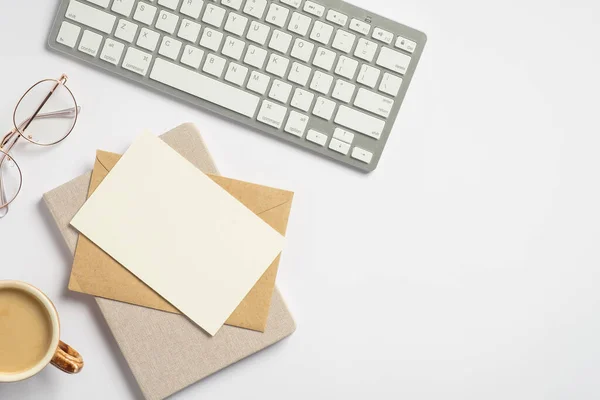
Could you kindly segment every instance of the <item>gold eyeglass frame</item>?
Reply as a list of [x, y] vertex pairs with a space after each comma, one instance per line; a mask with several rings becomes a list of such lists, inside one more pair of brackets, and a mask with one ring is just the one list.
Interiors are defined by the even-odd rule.
[[[14, 109], [13, 116], [13, 129], [6, 134], [0, 141], [0, 168], [4, 162], [13, 162], [16, 167], [20, 179], [19, 186], [12, 199], [7, 199], [5, 205], [0, 199], [0, 218], [4, 217], [8, 212], [8, 206], [18, 197], [23, 185], [23, 176], [22, 171], [14, 158], [9, 153], [21, 137], [31, 143], [39, 146], [48, 147], [55, 145], [65, 140], [72, 132], [76, 124], [80, 110], [74, 95], [66, 85], [68, 79], [67, 75], [62, 74], [59, 79], [44, 79], [39, 81], [33, 85], [22, 95]], [[35, 141], [31, 135], [26, 135], [25, 131], [34, 119], [39, 118], [50, 118], [74, 115], [74, 119], [71, 127], [61, 139], [51, 143], [42, 143]], [[19, 123], [16, 120], [19, 107], [26, 96], [36, 87], [45, 82], [55, 82], [55, 84], [35, 111], [30, 117]], [[73, 100], [74, 107], [48, 113], [40, 114], [41, 110], [56, 90], [56, 89], [62, 85]], [[1, 186], [0, 182], [0, 190], [5, 190]]]

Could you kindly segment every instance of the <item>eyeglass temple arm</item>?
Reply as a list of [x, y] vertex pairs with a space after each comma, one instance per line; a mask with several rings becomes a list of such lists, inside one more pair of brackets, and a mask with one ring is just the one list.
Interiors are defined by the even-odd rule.
[[[43, 113], [39, 113], [32, 118], [28, 118], [22, 122], [19, 126], [6, 134], [0, 143], [0, 148], [5, 147], [10, 141], [14, 134], [20, 131], [25, 126], [29, 124], [32, 119], [41, 119], [54, 118], [71, 117], [80, 112], [81, 108], [79, 105], [77, 108], [73, 107], [61, 110], [51, 112]], [[8, 149], [9, 150], [18, 140], [20, 135], [18, 135]]]

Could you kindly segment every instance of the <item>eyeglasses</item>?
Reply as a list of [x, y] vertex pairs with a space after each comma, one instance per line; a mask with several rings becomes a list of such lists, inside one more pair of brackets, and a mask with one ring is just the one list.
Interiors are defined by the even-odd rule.
[[13, 122], [14, 128], [4, 136], [0, 142], [0, 219], [8, 213], [8, 208], [20, 192], [23, 183], [21, 169], [9, 153], [16, 143], [22, 138], [31, 143], [42, 146], [50, 146], [60, 143], [69, 136], [75, 126], [80, 109], [70, 89], [66, 86], [67, 76], [63, 74], [59, 79], [45, 79], [31, 86], [20, 99], [15, 108], [13, 115]]

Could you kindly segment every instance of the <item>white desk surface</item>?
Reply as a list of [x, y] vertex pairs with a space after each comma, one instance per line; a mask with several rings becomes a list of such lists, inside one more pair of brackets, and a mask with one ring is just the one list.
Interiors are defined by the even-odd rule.
[[277, 282], [297, 321], [299, 330], [289, 339], [175, 395], [173, 399], [306, 399], [551, 399], [599, 399], [600, 308], [600, 186], [600, 99], [600, 3], [593, 0], [511, 0], [500, 2], [421, 0], [352, 0], [359, 5], [424, 31], [430, 38], [378, 170], [367, 176], [159, 95], [48, 51], [44, 44], [58, 1], [4, 1], [0, 14], [2, 65], [0, 116], [6, 130], [10, 129], [13, 106], [27, 87], [39, 79], [68, 73], [70, 86], [83, 108], [76, 130], [65, 143], [42, 151], [20, 144], [13, 152], [24, 172], [24, 189], [7, 218], [0, 221], [0, 279], [21, 279], [40, 287], [54, 300], [62, 319], [62, 338], [83, 353], [87, 365], [79, 376], [68, 376], [52, 368], [23, 383], [0, 386], [1, 399], [140, 399], [140, 392], [92, 298], [66, 290], [70, 264], [69, 256], [41, 201], [41, 194], [91, 169], [96, 148], [121, 152], [146, 127], [158, 134], [188, 120], [198, 125], [223, 175], [296, 191], [286, 250]]

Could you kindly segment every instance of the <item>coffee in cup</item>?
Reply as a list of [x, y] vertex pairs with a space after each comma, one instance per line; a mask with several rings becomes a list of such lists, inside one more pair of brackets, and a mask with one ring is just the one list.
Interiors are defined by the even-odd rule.
[[83, 366], [83, 361], [80, 355], [73, 349], [59, 340], [60, 325], [57, 311], [51, 301], [38, 289], [24, 282], [12, 281], [0, 281], [0, 382], [13, 382], [28, 378], [36, 374], [50, 363], [69, 373], [78, 373]]

